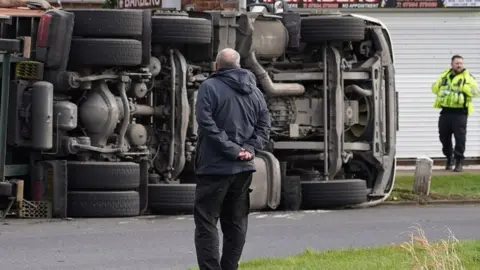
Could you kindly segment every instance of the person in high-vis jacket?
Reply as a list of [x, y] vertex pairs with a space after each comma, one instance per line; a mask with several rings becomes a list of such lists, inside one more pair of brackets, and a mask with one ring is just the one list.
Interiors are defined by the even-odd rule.
[[[454, 172], [461, 172], [463, 163], [466, 144], [466, 139], [467, 121], [468, 117], [473, 111], [472, 98], [477, 97], [479, 93], [478, 85], [474, 77], [468, 70], [464, 68], [464, 61], [462, 56], [458, 55], [454, 55], [451, 59], [451, 68], [443, 72], [432, 86], [432, 91], [436, 98], [433, 107], [441, 109], [438, 125], [440, 142], [442, 143], [442, 151], [447, 160], [444, 168], [450, 171], [455, 163]], [[452, 134], [454, 135], [455, 141], [455, 147], [453, 150], [452, 141]]]

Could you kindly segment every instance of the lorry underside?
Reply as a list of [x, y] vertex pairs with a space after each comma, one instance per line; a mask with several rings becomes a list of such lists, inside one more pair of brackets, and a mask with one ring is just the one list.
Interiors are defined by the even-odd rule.
[[[192, 212], [195, 187], [193, 164], [197, 133], [194, 111], [198, 86], [214, 72], [213, 65], [216, 53], [225, 47], [235, 48], [242, 57], [242, 67], [251, 70], [257, 78], [258, 87], [264, 92], [272, 120], [271, 139], [266, 149], [256, 151], [255, 163], [257, 168], [252, 185], [251, 210], [283, 209], [287, 210], [310, 209], [375, 204], [388, 197], [394, 182], [397, 109], [392, 49], [388, 31], [380, 23], [364, 18], [341, 14], [322, 15], [297, 13], [292, 11], [274, 14], [268, 11], [271, 6], [249, 6], [250, 12], [152, 12], [148, 10], [62, 10], [48, 11], [40, 17], [16, 16], [10, 25], [4, 24], [1, 38], [14, 40], [26, 35], [33, 39], [31, 56], [16, 50], [17, 62], [11, 74], [8, 108], [8, 146], [5, 175], [8, 182], [0, 182], [4, 186], [18, 187], [16, 179], [25, 180], [25, 199], [34, 202], [49, 202], [53, 216], [135, 216], [148, 211], [161, 214]], [[15, 198], [15, 188], [5, 189], [4, 198]], [[12, 170], [17, 164], [24, 164], [28, 170]]]

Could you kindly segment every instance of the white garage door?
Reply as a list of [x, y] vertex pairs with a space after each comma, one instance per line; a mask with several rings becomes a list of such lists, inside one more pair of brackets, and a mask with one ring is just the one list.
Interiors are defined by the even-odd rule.
[[[464, 57], [466, 67], [480, 80], [480, 11], [473, 9], [468, 12], [423, 12], [419, 11], [411, 12], [358, 12], [358, 14], [374, 17], [380, 20], [386, 24], [392, 36], [396, 65], [396, 81], [399, 94], [399, 120], [400, 130], [398, 134], [397, 153], [399, 158], [413, 158], [423, 154], [432, 157], [443, 157], [438, 136], [438, 120], [439, 110], [432, 107], [434, 97], [430, 89], [432, 84], [449, 65], [451, 56], [458, 54]], [[475, 112], [469, 117], [467, 131], [467, 146], [465, 156], [470, 157], [480, 157], [480, 98], [474, 102]]]

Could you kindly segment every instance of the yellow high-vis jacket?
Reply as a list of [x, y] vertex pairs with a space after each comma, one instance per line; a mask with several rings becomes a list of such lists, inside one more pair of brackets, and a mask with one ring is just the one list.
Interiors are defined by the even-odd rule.
[[432, 86], [431, 90], [436, 96], [434, 104], [434, 108], [466, 108], [470, 115], [473, 111], [472, 98], [479, 96], [479, 89], [475, 78], [466, 69], [462, 72], [455, 75], [451, 80], [450, 76], [452, 71], [453, 70], [449, 69], [444, 71]]

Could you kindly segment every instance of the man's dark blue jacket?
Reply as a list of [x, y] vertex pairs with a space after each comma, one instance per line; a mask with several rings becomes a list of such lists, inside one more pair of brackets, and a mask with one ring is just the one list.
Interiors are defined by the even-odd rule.
[[232, 68], [230, 69], [220, 69], [201, 84], [198, 93], [195, 111], [198, 125], [198, 140], [196, 148], [195, 166], [196, 174], [219, 174], [226, 175], [239, 173], [245, 171], [255, 171], [254, 161], [241, 161], [238, 157], [242, 147], [253, 154], [255, 149], [263, 149], [268, 140], [271, 122], [267, 106], [263, 94], [256, 86], [255, 76], [250, 71], [240, 68]]

